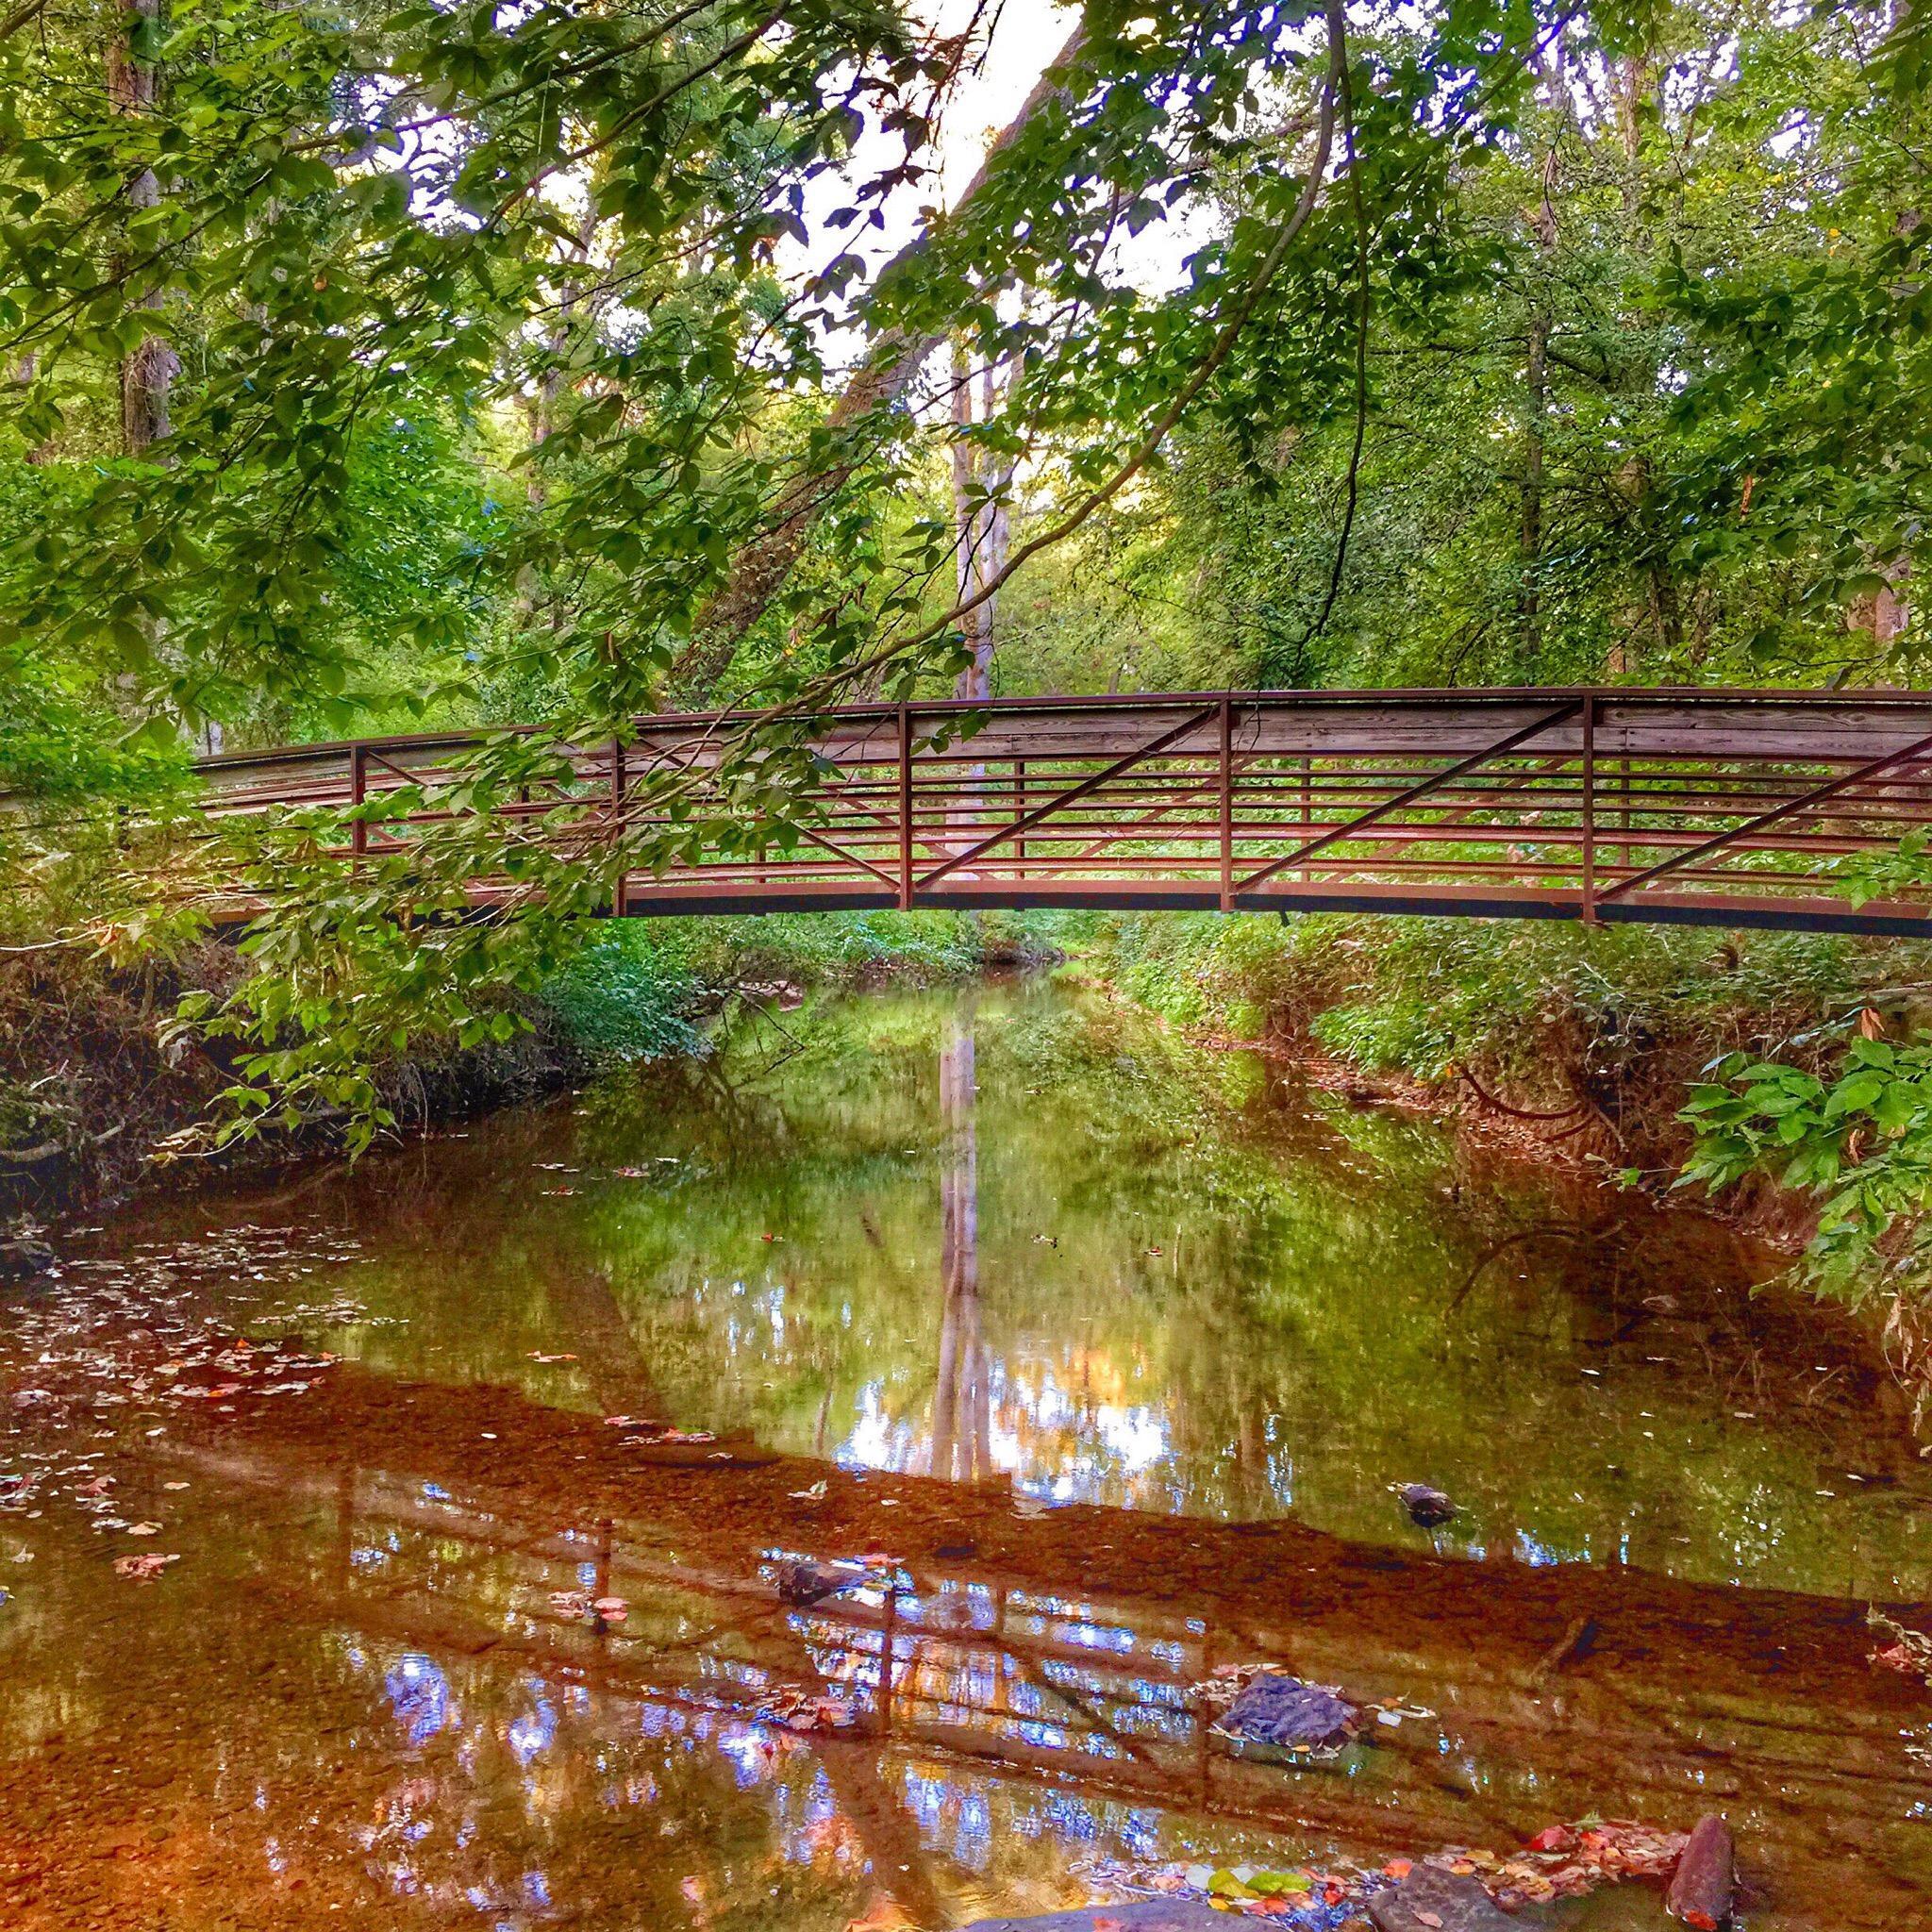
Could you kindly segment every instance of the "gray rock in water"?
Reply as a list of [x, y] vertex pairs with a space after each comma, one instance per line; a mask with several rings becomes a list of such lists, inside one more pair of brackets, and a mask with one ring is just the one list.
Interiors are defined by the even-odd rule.
[[24, 1282], [35, 1280], [51, 1272], [57, 1259], [55, 1250], [29, 1227], [22, 1225], [8, 1232], [0, 1232], [0, 1282]]
[[982, 1920], [965, 1928], [965, 1932], [1091, 1932], [1102, 1922], [1110, 1922], [1127, 1932], [1227, 1932], [1238, 1921], [1202, 1903], [1160, 1900], [1084, 1907], [1035, 1917]]
[[1221, 1728], [1246, 1740], [1286, 1749], [1338, 1749], [1352, 1740], [1359, 1725], [1360, 1712], [1329, 1687], [1312, 1685], [1285, 1674], [1265, 1673], [1253, 1678], [1241, 1691], [1221, 1721]]
[[779, 1565], [775, 1578], [778, 1594], [784, 1602], [797, 1606], [809, 1606], [830, 1596], [860, 1587], [870, 1580], [869, 1574], [862, 1566], [815, 1563], [808, 1560], [791, 1560]]
[[1539, 1921], [1504, 1913], [1475, 1879], [1420, 1866], [1392, 1891], [1381, 1893], [1369, 1903], [1369, 1915], [1378, 1932], [1522, 1932]]
[[1411, 1520], [1421, 1527], [1436, 1528], [1453, 1519], [1457, 1513], [1457, 1505], [1442, 1491], [1425, 1484], [1413, 1483], [1403, 1486], [1397, 1492]]

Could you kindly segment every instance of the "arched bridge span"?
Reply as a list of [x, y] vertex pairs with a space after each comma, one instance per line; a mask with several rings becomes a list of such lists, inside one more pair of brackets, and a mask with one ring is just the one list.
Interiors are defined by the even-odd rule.
[[[812, 727], [823, 772], [795, 836], [758, 855], [713, 851], [664, 874], [633, 873], [619, 888], [615, 909], [630, 915], [899, 908], [1339, 910], [1724, 924], [1932, 937], [1932, 905], [1896, 897], [1856, 905], [1841, 888], [1844, 871], [1932, 822], [1932, 693], [1514, 689], [1161, 694], [849, 706], [825, 713]], [[207, 811], [218, 815], [355, 805], [403, 786], [425, 788], [419, 811], [354, 826], [354, 853], [391, 851], [452, 815], [437, 792], [458, 775], [470, 738], [425, 735], [231, 755], [203, 761]], [[547, 817], [578, 841], [652, 823], [651, 774], [675, 766], [701, 787], [730, 713], [640, 718], [623, 740], [574, 749], [569, 781], [511, 806], [523, 837]], [[479, 875], [474, 896], [487, 905], [501, 887]]]

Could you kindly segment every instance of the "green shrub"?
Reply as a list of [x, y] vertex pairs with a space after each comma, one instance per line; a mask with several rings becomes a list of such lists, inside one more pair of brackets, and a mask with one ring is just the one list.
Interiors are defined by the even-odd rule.
[[578, 957], [546, 981], [541, 998], [568, 1043], [591, 1057], [630, 1062], [704, 1048], [692, 1019], [739, 986], [780, 979], [818, 988], [849, 985], [885, 971], [924, 982], [969, 975], [991, 961], [1043, 956], [1044, 944], [1019, 915], [878, 911], [859, 913], [613, 921], [602, 927]]
[[613, 921], [567, 966], [549, 978], [541, 997], [567, 1042], [589, 1057], [629, 1062], [702, 1049], [702, 1040], [688, 1017], [701, 991], [698, 980], [676, 956], [677, 948], [658, 945], [641, 922]]
[[1307, 1033], [1338, 1056], [1370, 1070], [1396, 1070], [1438, 1080], [1458, 1060], [1481, 1061], [1535, 1088], [1546, 1080], [1552, 1034], [1643, 1040], [1702, 1038], [1709, 1052], [1770, 1042], [1879, 984], [1924, 979], [1932, 948], [1825, 935], [1722, 934], [1692, 928], [1620, 925], [1586, 928], [1573, 923], [1248, 914], [1169, 914], [1138, 916], [1082, 915], [1060, 923], [1060, 939], [1124, 992], [1177, 1023], [1246, 1038]]

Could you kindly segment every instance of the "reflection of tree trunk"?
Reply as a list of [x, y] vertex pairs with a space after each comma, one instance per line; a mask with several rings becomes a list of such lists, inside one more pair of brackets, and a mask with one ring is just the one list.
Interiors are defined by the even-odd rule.
[[929, 1473], [941, 1478], [982, 1479], [991, 1475], [990, 1394], [978, 1279], [974, 1036], [970, 1009], [957, 1018], [940, 1061], [941, 1113], [946, 1131], [941, 1177], [942, 1312]]
[[566, 1266], [546, 1280], [545, 1290], [560, 1328], [595, 1399], [606, 1414], [628, 1414], [654, 1420], [672, 1420], [614, 1295], [608, 1279], [598, 1270]]
[[[938, 1926], [944, 1919], [916, 1824], [893, 1790], [895, 1769], [890, 1757], [851, 1740], [828, 1739], [818, 1756], [841, 1815], [849, 1821], [865, 1850], [876, 1882], [913, 1924]], [[600, 1271], [567, 1267], [546, 1280], [546, 1293], [597, 1399], [608, 1412], [664, 1417], [661, 1398], [607, 1278]], [[824, 1674], [790, 1614], [777, 1608], [769, 1627], [775, 1646], [799, 1682], [815, 1684], [824, 1694], [837, 1698], [848, 1688]], [[607, 1540], [600, 1592], [608, 1591]], [[971, 1035], [967, 1041], [970, 1091]]]
[[[826, 1737], [816, 1753], [840, 1812], [852, 1826], [864, 1850], [874, 1879], [912, 1925], [936, 1927], [946, 1922], [916, 1821], [893, 1789], [898, 1773], [890, 1753], [848, 1738]], [[779, 1614], [770, 1625], [773, 1642], [786, 1668], [802, 1683], [815, 1684], [823, 1694], [838, 1699], [850, 1688], [824, 1673], [791, 1614]], [[891, 1659], [881, 1655], [881, 1685]]]

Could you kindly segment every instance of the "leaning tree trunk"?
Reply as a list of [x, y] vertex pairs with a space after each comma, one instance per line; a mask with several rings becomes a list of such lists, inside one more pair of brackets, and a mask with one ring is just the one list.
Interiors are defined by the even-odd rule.
[[[174, 348], [163, 336], [149, 334], [124, 358], [120, 375], [123, 450], [129, 456], [141, 456], [170, 433], [169, 389], [179, 365]], [[114, 112], [131, 117], [151, 115], [158, 105], [159, 73], [137, 44], [138, 39], [158, 30], [161, 0], [127, 0], [122, 14], [122, 30], [108, 45], [106, 59], [107, 93]], [[125, 190], [125, 205], [138, 211], [158, 205], [160, 187], [153, 169], [144, 169]], [[140, 308], [159, 309], [162, 298], [158, 286], [136, 301]], [[123, 278], [136, 273], [131, 258], [125, 258], [116, 266]]]
[[[942, 332], [912, 336], [892, 328], [881, 336], [827, 416], [831, 453], [824, 467], [795, 478], [778, 494], [771, 528], [740, 548], [725, 584], [698, 614], [691, 641], [672, 668], [668, 684], [674, 695], [693, 709], [707, 702], [729, 667], [741, 641], [777, 593], [803, 550], [817, 517], [855, 473], [864, 450], [856, 430], [899, 403], [928, 357], [946, 340]], [[989, 147], [986, 158], [954, 208], [957, 216], [982, 189], [997, 158], [1020, 137], [1028, 123], [1063, 90], [1047, 76], [1074, 62], [1085, 42], [1085, 26], [1077, 25], [1014, 117]], [[928, 242], [922, 235], [897, 255], [883, 273], [889, 276], [924, 253]]]

